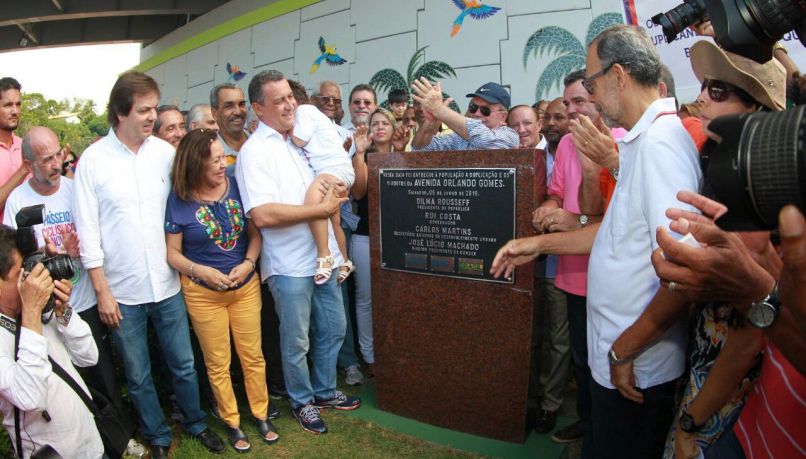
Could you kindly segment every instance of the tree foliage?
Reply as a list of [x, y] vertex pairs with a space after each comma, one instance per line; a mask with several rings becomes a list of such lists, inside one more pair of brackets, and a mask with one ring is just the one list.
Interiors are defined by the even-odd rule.
[[[47, 98], [39, 93], [24, 93], [22, 97], [22, 112], [20, 118], [20, 124], [16, 134], [22, 137], [32, 126], [46, 126], [55, 132], [63, 146], [69, 145], [74, 153], [79, 154], [99, 137], [107, 134], [109, 129], [105, 113], [97, 115], [95, 103], [90, 100], [76, 99], [71, 102], [66, 100], [59, 102]], [[65, 117], [66, 114], [76, 114], [70, 117]]]

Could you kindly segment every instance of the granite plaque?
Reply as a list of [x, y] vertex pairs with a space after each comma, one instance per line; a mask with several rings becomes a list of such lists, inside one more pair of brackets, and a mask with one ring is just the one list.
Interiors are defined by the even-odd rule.
[[515, 237], [515, 212], [516, 168], [452, 168], [448, 169], [380, 169], [379, 176], [381, 266], [385, 269], [487, 281], [512, 283], [514, 279], [494, 279], [488, 271], [499, 247]]
[[[512, 282], [483, 282], [489, 267], [476, 261], [485, 257], [472, 254], [443, 253], [410, 250], [414, 245], [407, 236], [391, 243], [401, 245], [399, 258], [392, 262], [388, 241], [381, 241], [387, 217], [398, 214], [404, 220], [396, 224], [418, 226], [413, 219], [428, 220], [424, 212], [436, 212], [438, 221], [457, 221], [456, 225], [435, 225], [448, 228], [478, 227], [487, 232], [502, 227], [495, 251], [511, 237], [514, 214], [514, 238], [532, 235], [531, 215], [537, 198], [545, 195], [545, 164], [541, 152], [534, 150], [488, 150], [447, 152], [374, 154], [369, 157], [369, 228], [375, 363], [374, 372], [378, 407], [382, 410], [443, 427], [512, 442], [524, 442], [527, 430], [527, 403], [531, 350], [534, 280], [532, 263], [519, 267]], [[388, 189], [390, 177], [384, 176], [392, 171], [408, 170], [428, 174], [451, 174], [455, 171], [493, 171], [505, 184], [492, 190], [482, 190], [478, 186], [455, 189], [480, 192], [478, 196], [446, 196], [446, 183], [423, 185], [423, 190], [443, 193], [442, 198], [471, 199], [465, 206], [471, 210], [418, 209], [416, 198], [399, 196], [407, 210], [387, 200], [402, 191]], [[493, 205], [482, 205], [480, 198], [488, 194], [497, 197]], [[459, 214], [451, 219], [439, 218], [439, 213]], [[422, 237], [423, 241], [447, 241], [451, 239]], [[393, 263], [394, 269], [381, 266], [383, 259]], [[450, 203], [427, 204], [420, 200], [422, 206], [455, 205]]]

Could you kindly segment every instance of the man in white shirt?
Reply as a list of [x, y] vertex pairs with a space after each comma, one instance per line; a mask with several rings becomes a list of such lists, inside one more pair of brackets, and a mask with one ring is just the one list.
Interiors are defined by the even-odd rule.
[[[97, 349], [88, 325], [66, 304], [70, 293], [69, 283], [54, 281], [41, 263], [36, 265], [26, 277], [22, 275], [22, 256], [16, 245], [14, 229], [0, 225], [0, 337], [0, 408], [4, 424], [15, 447], [25, 457], [48, 444], [62, 457], [96, 459], [104, 456], [104, 448], [92, 415], [77, 393], [62, 379], [53, 372], [49, 357], [53, 358], [79, 385], [85, 391], [89, 392], [74, 366], [91, 366], [97, 362]], [[54, 318], [43, 324], [42, 311], [54, 291], [59, 300], [54, 309]], [[20, 433], [19, 444], [16, 437], [15, 406], [19, 411]], [[15, 334], [19, 334], [19, 344], [15, 359]]]
[[187, 316], [177, 273], [166, 262], [166, 245], [163, 227], [167, 197], [171, 188], [170, 173], [174, 151], [170, 144], [151, 136], [159, 97], [158, 85], [151, 77], [138, 72], [126, 72], [118, 80], [111, 91], [107, 114], [112, 127], [108, 135], [84, 150], [75, 176], [73, 205], [77, 230], [81, 239], [81, 261], [89, 273], [98, 301], [98, 311], [102, 320], [114, 333], [115, 341], [124, 364], [130, 394], [138, 411], [143, 435], [151, 445], [152, 457], [165, 457], [172, 440], [172, 432], [163, 415], [152, 379], [146, 330], [148, 320], [152, 320], [171, 377], [178, 404], [184, 415], [183, 425], [186, 432], [203, 443], [211, 451], [222, 452], [225, 448], [220, 438], [207, 427], [204, 414], [199, 405], [199, 389], [190, 342]]
[[[34, 228], [41, 244], [47, 236], [59, 253], [66, 253], [72, 257], [76, 275], [71, 281], [73, 287], [70, 297], [70, 306], [89, 326], [98, 348], [98, 361], [96, 365], [86, 368], [81, 372], [87, 384], [104, 394], [114, 405], [124, 426], [133, 434], [134, 426], [129, 419], [117, 384], [107, 328], [100, 320], [97, 309], [95, 293], [86, 272], [78, 259], [78, 239], [73, 218], [72, 202], [73, 180], [61, 175], [62, 151], [57, 135], [48, 128], [36, 126], [29, 129], [22, 141], [22, 156], [32, 171], [31, 178], [12, 191], [6, 203], [3, 224], [13, 228], [17, 227], [15, 217], [22, 208], [40, 204], [45, 204], [44, 222]], [[144, 452], [141, 446], [132, 440], [130, 453]]]
[[637, 28], [619, 24], [602, 32], [589, 47], [586, 62], [587, 76], [583, 83], [605, 118], [630, 131], [619, 141], [619, 167], [615, 192], [593, 244], [588, 273], [588, 357], [593, 379], [591, 391], [593, 406], [593, 444], [595, 458], [633, 458], [660, 457], [674, 413], [674, 390], [685, 365], [686, 325], [681, 321], [662, 334], [646, 349], [633, 349], [631, 340], [618, 337], [642, 325], [638, 319], [650, 304], [680, 305], [686, 298], [661, 286], [649, 258], [658, 245], [655, 236], [657, 227], [669, 227], [666, 209], [680, 206], [675, 194], [681, 190], [697, 190], [701, 175], [695, 146], [676, 114], [674, 98], [659, 99], [658, 87], [661, 71], [660, 58], [648, 37]]
[[[306, 160], [301, 149], [293, 144], [290, 133], [294, 127], [296, 103], [289, 83], [280, 72], [271, 70], [258, 73], [249, 84], [249, 96], [251, 104], [261, 121], [257, 130], [241, 148], [235, 172], [246, 214], [261, 230], [263, 241], [260, 270], [262, 279], [270, 287], [279, 317], [284, 377], [294, 415], [305, 430], [318, 434], [328, 431], [319, 414], [319, 408], [350, 410], [360, 407], [360, 399], [345, 395], [336, 389], [336, 367], [338, 354], [343, 342], [346, 325], [341, 293], [335, 275], [323, 285], [315, 285], [313, 279], [315, 269], [316, 247], [307, 223], [314, 219], [329, 219], [344, 199], [336, 196], [336, 185], [328, 185], [321, 204], [303, 205], [305, 192], [314, 180], [314, 172]], [[329, 247], [337, 266], [343, 262], [331, 227], [329, 227]]]

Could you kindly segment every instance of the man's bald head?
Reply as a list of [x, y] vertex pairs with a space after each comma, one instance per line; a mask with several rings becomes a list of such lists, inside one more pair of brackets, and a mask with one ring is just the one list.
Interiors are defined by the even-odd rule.
[[50, 149], [45, 147], [55, 147], [60, 150], [59, 141], [58, 136], [49, 128], [41, 126], [37, 126], [30, 128], [23, 138], [21, 147], [23, 158], [31, 162], [35, 161], [37, 151], [48, 150]]

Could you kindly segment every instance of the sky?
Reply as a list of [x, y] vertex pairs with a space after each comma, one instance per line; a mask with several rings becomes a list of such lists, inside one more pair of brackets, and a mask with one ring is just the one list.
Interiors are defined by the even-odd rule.
[[109, 94], [118, 74], [139, 64], [140, 44], [110, 44], [108, 45], [89, 45], [29, 50], [0, 53], [0, 77], [11, 76], [20, 81], [23, 93], [38, 92], [50, 99], [58, 100], [79, 98], [93, 100], [101, 113], [107, 103]]

